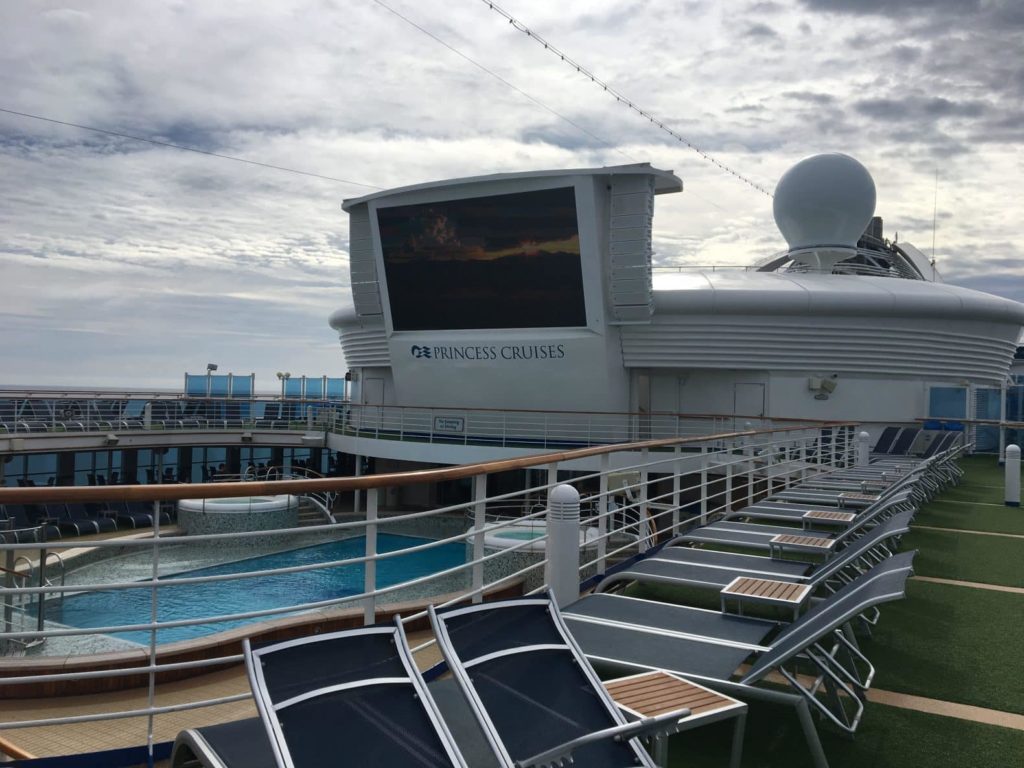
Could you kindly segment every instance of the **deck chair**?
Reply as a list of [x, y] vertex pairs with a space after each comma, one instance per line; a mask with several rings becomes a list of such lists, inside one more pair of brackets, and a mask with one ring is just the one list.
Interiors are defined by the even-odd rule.
[[[595, 588], [595, 594], [616, 591], [629, 584], [650, 584], [721, 591], [739, 578], [761, 579], [809, 586], [812, 593], [829, 595], [893, 554], [897, 543], [908, 531], [913, 512], [907, 511], [897, 514], [862, 535], [833, 557], [821, 563], [814, 564], [793, 560], [782, 560], [760, 555], [726, 552], [688, 547], [666, 547], [629, 567], [606, 576]], [[861, 614], [857, 626], [869, 637], [880, 616], [876, 608]]]
[[887, 454], [901, 431], [901, 428], [892, 426], [886, 426], [872, 450], [872, 454]]
[[626, 568], [605, 577], [595, 588], [596, 593], [611, 592], [631, 583], [661, 584], [671, 586], [704, 587], [720, 590], [738, 577], [745, 576], [797, 583], [804, 583], [815, 587], [826, 584], [832, 579], [844, 584], [851, 580], [850, 575], [865, 571], [893, 553], [891, 544], [908, 532], [913, 513], [908, 511], [895, 515], [852, 542], [835, 556], [821, 563], [815, 564], [793, 560], [781, 560], [763, 556], [668, 545]]
[[813, 513], [809, 519], [808, 514], [822, 511], [837, 512], [856, 515], [848, 524], [855, 524], [876, 514], [885, 515], [908, 509], [916, 509], [915, 504], [911, 501], [912, 491], [908, 489], [877, 502], [874, 506], [856, 511], [818, 505], [779, 501], [767, 501], [759, 502], [744, 508], [725, 513], [724, 520], [743, 519], [758, 521], [778, 521], [793, 525], [800, 524], [813, 518]]
[[60, 526], [62, 531], [79, 535], [113, 532], [118, 528], [114, 518], [91, 514], [87, 505], [80, 503], [68, 503], [61, 505], [55, 505], [60, 511]]
[[917, 428], [908, 427], [903, 429], [890, 447], [887, 453], [893, 456], [905, 456], [909, 454], [912, 447], [920, 434], [921, 430]]
[[437, 611], [430, 609], [430, 616], [440, 649], [501, 766], [525, 768], [572, 763], [590, 768], [622, 768], [629, 765], [656, 766], [636, 737], [673, 730], [680, 718], [690, 714], [686, 709], [630, 723], [618, 709], [562, 622], [556, 605], [546, 597], [501, 601]]
[[[135, 501], [131, 502], [121, 501], [110, 505], [110, 509], [116, 513], [116, 520], [121, 527], [140, 528], [153, 527], [153, 502], [145, 501]], [[160, 524], [170, 524], [170, 518], [166, 511], [160, 510]]]
[[400, 623], [394, 625], [362, 628], [282, 642], [254, 649], [246, 638], [244, 648], [247, 668], [262, 727], [249, 720], [182, 732], [175, 743], [171, 764], [177, 768], [196, 765], [223, 768], [338, 768], [342, 766], [408, 766], [412, 768], [468, 768], [414, 662]]
[[293, 640], [254, 649], [247, 639], [244, 644], [247, 669], [260, 718], [265, 727], [278, 768], [327, 768], [350, 760], [352, 765], [390, 765], [465, 768], [466, 764], [414, 662], [399, 621], [394, 626], [374, 627]]
[[[801, 527], [744, 521], [728, 518], [695, 528], [670, 540], [667, 546], [686, 545], [703, 545], [734, 547], [781, 553], [785, 551], [816, 554], [829, 557], [851, 541], [897, 512], [914, 509], [905, 498], [895, 497], [892, 504], [876, 503], [873, 507], [855, 512], [848, 510], [836, 510], [855, 516], [837, 526], [818, 523]], [[793, 515], [787, 519], [792, 523], [803, 522], [803, 512], [797, 514], [787, 510], [766, 512], [766, 516]]]
[[[811, 716], [812, 710], [846, 733], [854, 733], [863, 715], [866, 692], [873, 680], [874, 670], [846, 632], [850, 621], [874, 607], [904, 597], [906, 579], [912, 574], [913, 551], [890, 557], [813, 607], [770, 639], [774, 625], [763, 620], [607, 594], [589, 595], [563, 609], [564, 622], [592, 664], [600, 668], [626, 673], [655, 669], [666, 670], [741, 699], [755, 699], [787, 705], [796, 710], [815, 768], [829, 766]], [[760, 685], [772, 671], [781, 674], [792, 690], [787, 692]], [[748, 659], [753, 664], [741, 672]], [[811, 672], [810, 679], [797, 672]]]

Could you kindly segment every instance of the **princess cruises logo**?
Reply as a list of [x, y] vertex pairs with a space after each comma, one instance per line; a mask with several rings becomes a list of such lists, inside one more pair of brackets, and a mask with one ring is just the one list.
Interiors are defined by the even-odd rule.
[[517, 361], [542, 360], [558, 360], [566, 358], [567, 354], [564, 344], [512, 344], [508, 345], [437, 345], [431, 346], [411, 345], [410, 354], [415, 359], [427, 359], [439, 361], [496, 361], [500, 360]]

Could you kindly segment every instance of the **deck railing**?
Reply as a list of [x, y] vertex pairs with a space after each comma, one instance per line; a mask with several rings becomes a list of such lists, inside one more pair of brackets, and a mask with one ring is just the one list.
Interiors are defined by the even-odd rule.
[[263, 430], [304, 430], [320, 412], [336, 407], [343, 401], [272, 396], [234, 397], [200, 397], [166, 393], [17, 391], [0, 389], [0, 435], [29, 435], [42, 433], [119, 432], [141, 431], [258, 429]]
[[363, 438], [460, 445], [486, 445], [509, 448], [557, 449], [616, 444], [635, 441], [712, 435], [753, 428], [814, 425], [820, 422], [808, 419], [768, 418], [758, 415], [693, 414], [668, 412], [549, 411], [543, 410], [400, 406], [357, 404], [344, 405], [322, 415], [328, 429], [337, 434]]
[[[26, 557], [37, 561], [4, 571], [0, 596], [5, 608], [0, 643], [21, 648], [28, 642], [46, 641], [33, 654], [59, 643], [64, 662], [59, 670], [30, 655], [0, 663], [0, 691], [5, 699], [32, 697], [45, 687], [49, 692], [111, 689], [127, 681], [148, 686], [145, 706], [44, 717], [7, 717], [0, 725], [0, 734], [17, 747], [21, 729], [140, 717], [147, 720], [136, 741], [154, 755], [154, 720], [164, 714], [244, 701], [248, 693], [162, 704], [156, 701], [157, 681], [238, 664], [240, 635], [313, 630], [316, 625], [340, 619], [339, 609], [367, 625], [384, 617], [395, 600], [476, 601], [495, 590], [512, 588], [528, 592], [545, 589], [546, 552], [537, 545], [547, 537], [539, 527], [534, 538], [493, 541], [524, 520], [544, 521], [548, 492], [567, 481], [580, 492], [584, 509], [578, 570], [581, 583], [673, 534], [819, 472], [854, 463], [856, 424], [824, 423], [733, 431], [696, 437], [676, 437], [578, 449], [432, 470], [357, 477], [152, 486], [0, 488], [0, 504], [97, 503], [138, 500], [163, 501], [260, 495], [361, 492], [357, 507], [336, 511], [337, 523], [306, 528], [193, 535], [163, 528], [157, 514], [152, 535], [129, 537], [108, 536], [87, 542], [88, 556], [140, 553], [146, 575], [75, 578], [74, 559], [70, 559], [67, 585], [47, 584], [47, 565], [39, 566], [40, 543], [0, 543], [0, 562]], [[165, 620], [160, 612], [169, 592], [197, 585], [244, 581], [257, 590], [261, 580], [280, 574], [311, 574], [361, 566], [363, 587], [355, 594], [332, 595], [298, 604], [216, 613], [197, 605], [197, 615]], [[233, 559], [224, 549], [261, 540], [269, 550], [295, 546], [296, 536], [322, 541], [361, 536], [359, 556], [323, 562], [169, 578], [168, 560], [183, 548], [200, 559]], [[125, 590], [147, 590], [146, 619], [87, 628], [46, 623], [43, 630], [15, 622], [12, 614], [27, 602], [42, 607], [74, 592], [103, 591], [113, 604]], [[387, 561], [412, 553], [427, 553], [452, 543], [466, 548], [465, 561], [388, 585], [377, 579]], [[230, 642], [161, 647], [158, 633], [174, 628], [260, 620], [230, 634]], [[125, 631], [145, 632], [149, 642], [135, 646], [144, 653], [104, 665], [77, 655], [76, 646], [94, 653], [95, 642]], [[439, 483], [468, 480], [468, 496], [453, 503], [410, 509], [404, 499], [430, 496]], [[488, 490], [493, 477], [511, 470], [541, 470], [543, 479], [500, 494]], [[429, 539], [399, 551], [382, 551], [380, 533], [430, 534]], [[597, 459], [598, 470], [569, 472], [567, 465], [581, 458]], [[422, 622], [426, 611], [404, 605], [403, 622]], [[294, 622], [309, 619], [306, 630], [294, 630]]]

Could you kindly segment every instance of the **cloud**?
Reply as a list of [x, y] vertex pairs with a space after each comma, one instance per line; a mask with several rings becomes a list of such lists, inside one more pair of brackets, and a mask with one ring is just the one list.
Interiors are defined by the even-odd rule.
[[[146, 0], [120, 6], [44, 1], [0, 4], [0, 58], [6, 100], [0, 106], [382, 187], [488, 173], [646, 161], [681, 173], [686, 192], [657, 198], [654, 230], [658, 263], [747, 264], [784, 247], [772, 221], [771, 201], [650, 124], [480, 3], [388, 0], [399, 11], [586, 130], [568, 124], [376, 5], [298, 0], [290, 4], [168, 3]], [[707, 0], [623, 2], [614, 0], [521, 1], [514, 11], [528, 24], [702, 150], [770, 189], [791, 163], [816, 151], [844, 151], [859, 157], [874, 174], [887, 230], [911, 241], [930, 244], [935, 170], [940, 169], [938, 265], [951, 279], [977, 281], [999, 274], [992, 288], [1005, 291], [1024, 255], [1014, 204], [1022, 182], [1024, 63], [1017, 54], [1024, 17], [1019, 3], [979, 1], [961, 22], [962, 2], [785, 0], [746, 3], [742, 14]], [[273, 388], [275, 370], [339, 374], [345, 365], [326, 316], [349, 299], [348, 222], [339, 202], [370, 190], [0, 114], [0, 172], [7, 181], [0, 213], [0, 348], [10, 380], [177, 386], [191, 359], [258, 374], [258, 383]]]

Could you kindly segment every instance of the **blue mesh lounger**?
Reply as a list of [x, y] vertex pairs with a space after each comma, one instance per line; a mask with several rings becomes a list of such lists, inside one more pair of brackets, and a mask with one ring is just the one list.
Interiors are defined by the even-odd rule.
[[607, 576], [594, 588], [597, 593], [614, 591], [629, 583], [655, 583], [671, 586], [694, 587], [721, 590], [736, 578], [744, 576], [828, 587], [848, 582], [852, 575], [871, 567], [892, 554], [889, 544], [908, 532], [912, 511], [898, 513], [853, 541], [833, 557], [819, 564], [777, 559], [760, 555], [733, 553], [687, 547], [666, 547], [624, 569]]
[[858, 510], [839, 510], [835, 508], [818, 505], [779, 501], [762, 501], [735, 511], [725, 512], [725, 519], [774, 520], [795, 524], [802, 523], [805, 515], [809, 512], [825, 510], [854, 513], [857, 517], [850, 524], [857, 524], [859, 520], [872, 517], [876, 514], [885, 515], [908, 509], [914, 509], [910, 490], [904, 490], [899, 493], [881, 500], [874, 505]]
[[339, 768], [343, 766], [401, 766], [411, 768], [466, 768], [466, 764], [412, 658], [401, 625], [370, 627], [287, 641], [255, 649], [245, 640], [246, 664], [263, 728], [255, 728], [252, 719], [181, 733], [176, 742], [171, 763], [177, 768], [193, 765], [239, 768]]
[[[873, 678], [873, 669], [862, 675], [856, 665], [868, 662], [843, 630], [851, 620], [877, 606], [904, 597], [906, 579], [911, 575], [914, 552], [895, 554], [847, 584], [768, 640], [771, 628], [761, 620], [607, 594], [588, 595], [563, 610], [565, 624], [590, 661], [598, 667], [629, 673], [650, 669], [663, 669], [741, 699], [758, 699], [795, 708], [815, 766], [825, 768], [828, 764], [811, 716], [812, 709], [844, 731], [853, 734], [861, 720], [867, 688]], [[778, 672], [791, 685], [791, 693], [759, 685], [771, 672]], [[815, 670], [810, 682], [797, 671]], [[740, 671], [746, 661], [753, 660], [748, 670]]]
[[574, 764], [591, 768], [622, 768], [629, 765], [656, 766], [636, 737], [670, 730], [690, 712], [686, 709], [628, 723], [566, 629], [554, 604], [548, 598], [526, 598], [430, 612], [439, 647], [501, 766], [520, 767]]

